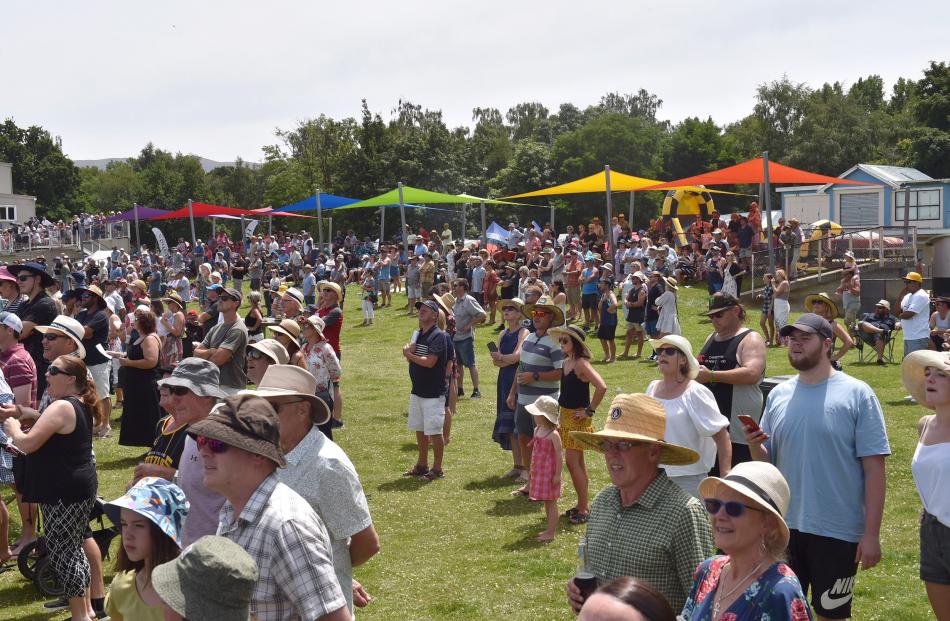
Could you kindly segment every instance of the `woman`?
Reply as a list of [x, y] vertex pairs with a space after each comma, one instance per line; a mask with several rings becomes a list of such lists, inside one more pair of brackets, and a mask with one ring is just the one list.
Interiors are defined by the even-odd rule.
[[659, 357], [657, 362], [662, 378], [651, 382], [645, 393], [657, 399], [662, 403], [666, 414], [666, 441], [691, 448], [700, 454], [700, 459], [693, 464], [682, 466], [665, 466], [668, 477], [686, 492], [698, 498], [700, 483], [718, 459], [720, 472], [728, 473], [731, 467], [732, 451], [728, 419], [720, 413], [715, 397], [706, 386], [695, 381], [699, 368], [699, 363], [693, 355], [689, 341], [682, 336], [670, 335], [649, 341]]
[[165, 368], [171, 368], [177, 365], [183, 357], [183, 347], [182, 338], [185, 328], [185, 317], [183, 312], [184, 304], [176, 291], [171, 291], [162, 300], [166, 305], [167, 310], [161, 315], [158, 332], [160, 337], [164, 336], [161, 350], [160, 365]]
[[210, 278], [212, 270], [210, 263], [203, 263], [199, 266], [198, 275], [196, 282], [196, 290], [200, 308], [203, 308], [207, 305], [207, 288], [210, 283]]
[[[773, 301], [773, 310], [775, 326], [775, 333], [779, 334], [781, 330], [788, 322], [790, 311], [789, 297], [790, 285], [785, 270], [780, 268], [775, 270]], [[784, 339], [777, 335], [776, 340], [776, 347], [782, 346]]]
[[139, 446], [150, 447], [154, 442], [158, 423], [161, 418], [158, 389], [156, 382], [156, 370], [159, 366], [161, 343], [156, 331], [155, 316], [148, 307], [140, 306], [134, 312], [133, 328], [137, 331], [137, 337], [130, 343], [126, 354], [115, 354], [119, 358], [120, 370], [120, 383], [123, 389], [125, 405], [121, 418], [119, 444], [125, 446]]
[[778, 335], [776, 330], [774, 310], [774, 277], [771, 273], [766, 273], [763, 278], [763, 288], [761, 292], [755, 295], [755, 299], [762, 299], [761, 313], [760, 318], [760, 327], [763, 333], [767, 347], [773, 347], [777, 346]]
[[268, 326], [274, 339], [284, 346], [290, 357], [289, 364], [295, 365], [305, 369], [308, 368], [303, 354], [300, 350], [299, 342], [300, 332], [300, 326], [294, 319], [282, 319], [278, 325], [274, 326]]
[[936, 308], [935, 312], [931, 316], [930, 320], [931, 340], [932, 348], [938, 351], [942, 351], [946, 342], [950, 339], [950, 298], [943, 297], [939, 297], [934, 299]]
[[[554, 327], [548, 332], [552, 338], [556, 338], [564, 358], [558, 399], [559, 411], [559, 432], [565, 452], [565, 459], [577, 496], [577, 505], [564, 514], [574, 524], [585, 524], [590, 516], [588, 473], [584, 457], [584, 446], [571, 437], [570, 431], [580, 431], [592, 433], [592, 418], [607, 391], [606, 383], [590, 363], [591, 353], [586, 345], [584, 332], [576, 326]], [[589, 392], [592, 384], [595, 390], [592, 399]]]
[[578, 616], [578, 621], [675, 621], [675, 615], [666, 599], [648, 583], [628, 576], [615, 579], [599, 588], [586, 601]]
[[[316, 396], [320, 397], [330, 408], [333, 420], [342, 422], [342, 398], [339, 384], [342, 371], [340, 364], [332, 348], [325, 338], [323, 331], [325, 325], [323, 319], [315, 315], [307, 318], [304, 324], [301, 333], [304, 339], [304, 343], [300, 351], [306, 363], [306, 368], [316, 379]], [[332, 440], [332, 431], [331, 420], [318, 427], [328, 438]]]
[[645, 275], [640, 271], [636, 271], [629, 277], [632, 285], [625, 299], [627, 328], [624, 351], [621, 357], [626, 359], [629, 355], [629, 351], [635, 336], [637, 340], [637, 352], [632, 359], [641, 358], [645, 334], [643, 324], [645, 320], [645, 314], [648, 291], [645, 282]]
[[737, 263], [735, 254], [731, 251], [727, 251], [725, 257], [725, 261], [719, 264], [719, 268], [722, 279], [722, 285], [721, 292], [728, 293], [737, 298], [741, 287], [741, 279], [745, 272]]
[[823, 292], [818, 294], [806, 296], [804, 304], [807, 311], [818, 315], [829, 321], [833, 330], [833, 339], [841, 339], [842, 347], [835, 352], [833, 345], [832, 366], [837, 370], [842, 370], [840, 361], [849, 350], [854, 347], [854, 342], [848, 330], [842, 326], [838, 319], [840, 312], [836, 302], [827, 294]]
[[260, 292], [252, 290], [248, 293], [247, 298], [250, 306], [244, 320], [246, 326], [248, 330], [248, 342], [257, 342], [263, 339], [263, 316], [260, 307], [262, 297]]
[[678, 282], [674, 278], [668, 277], [661, 277], [666, 285], [666, 290], [659, 296], [654, 303], [659, 312], [659, 317], [657, 321], [656, 330], [660, 337], [670, 334], [678, 335], [682, 333], [678, 319], [678, 313], [676, 295]]
[[521, 323], [522, 316], [521, 309], [523, 305], [520, 299], [500, 299], [498, 304], [501, 309], [505, 328], [498, 336], [497, 351], [490, 352], [493, 363], [499, 370], [496, 388], [496, 418], [491, 438], [500, 445], [503, 450], [512, 450], [513, 468], [502, 477], [516, 480], [527, 483], [528, 475], [522, 462], [520, 446], [514, 436], [515, 425], [514, 420], [515, 412], [507, 407], [507, 400], [516, 376], [522, 345], [529, 332]]
[[563, 281], [559, 279], [555, 279], [552, 283], [552, 287], [551, 291], [552, 297], [552, 303], [556, 306], [561, 309], [562, 313], [567, 317], [568, 308], [568, 304], [566, 290]]
[[618, 302], [613, 290], [613, 280], [607, 277], [599, 279], [600, 298], [598, 304], [600, 315], [597, 336], [601, 343], [604, 354], [603, 362], [609, 364], [616, 361], [616, 331], [618, 320]]
[[918, 351], [906, 356], [902, 366], [903, 383], [917, 403], [934, 410], [934, 414], [922, 417], [917, 424], [919, 439], [911, 466], [913, 477], [923, 504], [923, 512], [920, 522], [920, 577], [924, 581], [929, 600], [938, 621], [950, 620], [950, 557], [945, 553], [950, 547], [950, 499], [947, 494], [947, 484], [950, 479], [950, 355], [946, 352]]
[[[44, 534], [52, 568], [64, 591], [62, 596], [68, 600], [72, 620], [91, 621], [84, 595], [90, 583], [90, 567], [82, 548], [83, 534], [88, 525], [90, 512], [95, 501], [98, 483], [92, 448], [92, 414], [99, 398], [84, 361], [73, 356], [58, 356], [47, 369], [47, 392], [53, 400], [41, 415], [21, 406], [0, 406], [0, 417], [4, 417], [3, 428], [15, 446], [27, 454], [22, 459], [23, 475], [19, 489], [25, 501], [40, 503], [43, 519]], [[37, 419], [27, 434], [22, 431], [21, 421]]]
[[798, 579], [790, 567], [781, 560], [788, 543], [789, 530], [783, 516], [788, 507], [790, 493], [787, 483], [777, 468], [766, 462], [747, 462], [736, 465], [731, 474], [722, 478], [710, 477], [701, 482], [700, 491], [712, 525], [715, 545], [725, 553], [706, 560], [697, 569], [693, 586], [680, 617], [685, 621], [756, 621], [767, 618], [771, 621], [806, 621], [813, 618]]

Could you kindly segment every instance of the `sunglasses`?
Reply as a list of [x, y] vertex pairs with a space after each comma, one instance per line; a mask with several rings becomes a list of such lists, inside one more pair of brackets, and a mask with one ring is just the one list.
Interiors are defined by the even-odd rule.
[[762, 512], [761, 509], [735, 501], [725, 501], [713, 498], [707, 498], [703, 501], [707, 512], [711, 515], [717, 515], [723, 507], [727, 515], [734, 518], [740, 517], [744, 514], [746, 509]]
[[642, 442], [628, 441], [613, 441], [605, 440], [600, 442], [600, 448], [605, 452], [617, 451], [623, 453], [627, 452], [633, 448], [645, 445], [646, 443]]
[[513, 312], [517, 310], [515, 307], [511, 306], [505, 306], [507, 307], [503, 307], [502, 310], [504, 312], [509, 312], [509, 311]]
[[28, 280], [29, 279], [35, 277], [32, 275], [20, 275], [16, 279], [20, 282], [24, 282]]
[[43, 335], [43, 340], [51, 342], [61, 338], [69, 338], [64, 335], [50, 334], [48, 333]]
[[228, 445], [220, 440], [210, 438], [203, 436], [198, 436], [196, 439], [196, 443], [199, 450], [206, 448], [213, 454], [220, 454], [226, 452]]
[[69, 375], [66, 371], [56, 366], [51, 366], [46, 369], [46, 375], [53, 377], [59, 375]]
[[711, 319], [719, 319], [723, 317], [726, 311], [724, 310], [708, 315]]
[[671, 347], [660, 347], [655, 350], [658, 355], [674, 356], [680, 353], [678, 349]]
[[192, 392], [189, 388], [183, 386], [167, 386], [169, 391], [172, 395], [181, 396], [185, 396]]
[[265, 357], [263, 353], [256, 349], [251, 348], [253, 349], [249, 349], [247, 353], [248, 357], [255, 359], [261, 359]]

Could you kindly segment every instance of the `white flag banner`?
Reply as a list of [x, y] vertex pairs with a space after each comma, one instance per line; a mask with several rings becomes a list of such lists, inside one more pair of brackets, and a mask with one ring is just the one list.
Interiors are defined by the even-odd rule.
[[245, 231], [245, 235], [248, 237], [252, 236], [259, 222], [259, 221], [255, 220], [251, 220], [247, 225]]
[[169, 247], [165, 238], [161, 230], [157, 228], [152, 228], [152, 231], [156, 238], [159, 248], [161, 255], [166, 258], [170, 257]]

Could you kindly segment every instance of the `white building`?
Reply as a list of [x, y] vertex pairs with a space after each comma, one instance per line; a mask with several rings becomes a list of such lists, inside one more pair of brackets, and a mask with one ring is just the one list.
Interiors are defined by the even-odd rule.
[[31, 196], [13, 194], [12, 164], [0, 161], [0, 228], [6, 228], [15, 223], [23, 224], [36, 215], [36, 198]]

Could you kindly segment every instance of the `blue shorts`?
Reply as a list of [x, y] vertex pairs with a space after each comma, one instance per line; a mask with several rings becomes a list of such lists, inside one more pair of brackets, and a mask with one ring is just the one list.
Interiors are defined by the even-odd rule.
[[657, 336], [657, 320], [653, 320], [651, 321], [647, 321], [643, 323], [644, 329], [648, 336], [653, 337]]
[[930, 338], [926, 337], [919, 339], [904, 339], [904, 355], [905, 359], [912, 352], [928, 349]]
[[534, 433], [535, 425], [534, 419], [531, 413], [527, 411], [524, 405], [520, 404], [516, 404], [515, 419], [515, 435], [529, 437], [533, 437]]
[[460, 366], [471, 368], [475, 366], [474, 337], [453, 342], [456, 352], [456, 358]]

